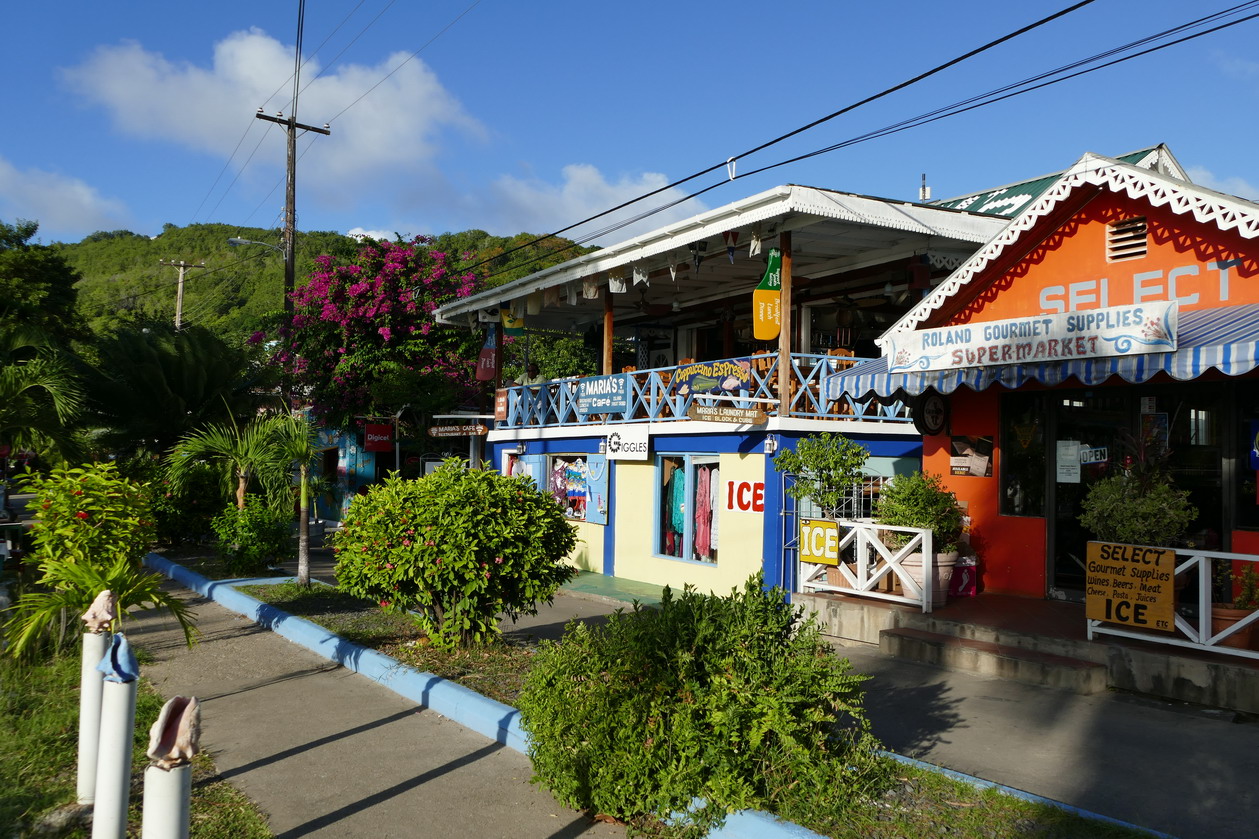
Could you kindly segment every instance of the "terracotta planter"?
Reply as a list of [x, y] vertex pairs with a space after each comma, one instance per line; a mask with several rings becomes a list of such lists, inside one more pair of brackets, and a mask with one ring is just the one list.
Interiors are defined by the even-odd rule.
[[[957, 550], [952, 552], [936, 554], [932, 572], [932, 605], [938, 605], [946, 604], [954, 566], [959, 556]], [[908, 555], [902, 562], [902, 565], [916, 582], [923, 584], [923, 570], [922, 553]]]
[[[1252, 614], [1252, 610], [1235, 609], [1219, 604], [1212, 604], [1211, 623], [1212, 634], [1216, 635], [1228, 628], [1240, 620]], [[1217, 646], [1225, 646], [1243, 649], [1254, 649], [1255, 629], [1256, 624], [1252, 624], [1245, 627], [1219, 642]]]

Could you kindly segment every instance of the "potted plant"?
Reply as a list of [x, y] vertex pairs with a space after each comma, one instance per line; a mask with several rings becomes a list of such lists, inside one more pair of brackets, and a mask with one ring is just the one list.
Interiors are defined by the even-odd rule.
[[[917, 472], [898, 476], [884, 486], [875, 506], [875, 518], [882, 525], [923, 528], [931, 530], [935, 561], [931, 584], [933, 602], [942, 603], [946, 600], [953, 567], [957, 561], [963, 526], [963, 515], [954, 493], [944, 487], [942, 477], [931, 473]], [[923, 582], [922, 557], [920, 553], [905, 558], [902, 563], [919, 582]], [[889, 532], [884, 536], [889, 547], [901, 548], [912, 538], [905, 533]]]
[[1161, 547], [1174, 545], [1180, 541], [1197, 515], [1197, 510], [1188, 500], [1188, 491], [1175, 489], [1169, 475], [1154, 473], [1142, 476], [1126, 470], [1094, 482], [1082, 503], [1080, 523], [1101, 541]]
[[853, 496], [854, 490], [862, 481], [869, 452], [865, 447], [839, 434], [826, 432], [818, 435], [802, 438], [794, 449], [782, 449], [773, 460], [776, 471], [793, 474], [796, 478], [794, 485], [787, 488], [787, 494], [795, 500], [810, 499], [820, 507], [824, 517], [836, 518]]
[[[794, 449], [782, 449], [773, 460], [776, 471], [795, 475], [796, 481], [785, 490], [789, 496], [797, 501], [810, 500], [820, 508], [823, 518], [838, 519], [842, 510], [850, 506], [864, 478], [864, 467], [870, 453], [865, 447], [840, 434], [825, 432], [819, 435], [801, 438]], [[827, 567], [827, 583], [848, 588], [846, 579], [837, 568]], [[844, 561], [852, 562], [851, 556]]]
[[[1247, 562], [1245, 570], [1239, 574], [1231, 571], [1231, 563], [1223, 563], [1217, 573], [1217, 579], [1221, 583], [1217, 586], [1216, 601], [1212, 605], [1212, 634], [1217, 635], [1248, 616], [1259, 608], [1259, 573], [1255, 573], [1255, 563]], [[1246, 649], [1254, 649], [1254, 623], [1240, 629], [1221, 641], [1218, 645]]]

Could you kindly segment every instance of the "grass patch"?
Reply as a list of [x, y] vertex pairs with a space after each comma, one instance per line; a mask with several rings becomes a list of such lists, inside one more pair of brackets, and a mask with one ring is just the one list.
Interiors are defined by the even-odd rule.
[[[0, 660], [0, 824], [12, 828], [14, 836], [85, 837], [90, 834], [76, 801], [79, 663], [77, 656], [64, 656], [46, 663], [20, 665], [8, 659]], [[212, 759], [203, 753], [194, 761], [190, 835], [194, 839], [260, 839], [272, 836], [264, 816], [244, 796], [218, 777]], [[139, 832], [143, 773], [149, 762], [145, 754], [149, 730], [164, 701], [147, 680], [142, 679], [137, 695], [136, 727], [133, 743], [132, 804], [129, 819], [135, 834]]]
[[285, 583], [240, 587], [241, 591], [292, 615], [304, 618], [350, 641], [383, 653], [408, 666], [449, 679], [505, 704], [515, 704], [536, 647], [530, 644], [505, 641], [444, 652], [433, 647], [411, 618], [404, 614], [385, 612], [375, 603], [347, 595], [334, 588], [316, 583], [307, 588], [290, 581]]
[[[838, 839], [895, 839], [910, 836], [920, 839], [1025, 839], [1139, 839], [1148, 833], [1086, 819], [1051, 806], [1029, 802], [991, 789], [983, 790], [936, 773], [892, 763], [892, 782], [885, 793], [857, 810], [844, 824], [805, 824], [812, 829]], [[508, 641], [449, 652], [434, 649], [405, 615], [386, 613], [376, 603], [356, 598], [317, 583], [307, 588], [291, 583], [241, 587], [245, 593], [284, 611], [302, 617], [348, 639], [391, 656], [403, 664], [447, 678], [508, 705], [515, 705], [522, 684], [533, 662], [536, 645]]]

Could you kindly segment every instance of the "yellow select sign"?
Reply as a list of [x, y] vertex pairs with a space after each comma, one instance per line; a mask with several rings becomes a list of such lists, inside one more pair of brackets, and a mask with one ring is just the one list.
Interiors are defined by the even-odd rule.
[[811, 563], [829, 565], [838, 565], [840, 556], [840, 537], [839, 528], [835, 521], [809, 519], [801, 519], [798, 551], [800, 561]]
[[782, 251], [778, 248], [770, 248], [767, 269], [753, 295], [753, 338], [758, 341], [768, 341], [778, 338], [781, 327], [781, 306], [780, 301], [782, 277]]
[[1167, 632], [1174, 632], [1175, 595], [1173, 579], [1175, 571], [1175, 550], [1112, 543], [1088, 542], [1086, 558], [1086, 616], [1090, 619]]

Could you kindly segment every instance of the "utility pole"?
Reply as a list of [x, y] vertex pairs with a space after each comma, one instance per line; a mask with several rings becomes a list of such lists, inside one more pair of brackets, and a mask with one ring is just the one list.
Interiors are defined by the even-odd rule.
[[158, 261], [162, 265], [176, 267], [178, 271], [178, 280], [174, 324], [176, 332], [182, 328], [182, 315], [185, 275], [187, 268], [205, 268], [205, 263], [193, 264], [182, 261], [168, 261], [163, 259]]
[[287, 170], [285, 220], [283, 242], [285, 263], [284, 268], [284, 311], [286, 315], [292, 315], [292, 301], [290, 296], [295, 286], [295, 249], [296, 227], [295, 219], [296, 169], [296, 138], [298, 129], [329, 135], [331, 129], [327, 123], [321, 128], [296, 122], [296, 114], [285, 117], [281, 111], [275, 116], [263, 114], [261, 107], [255, 117], [283, 126], [287, 133]]

